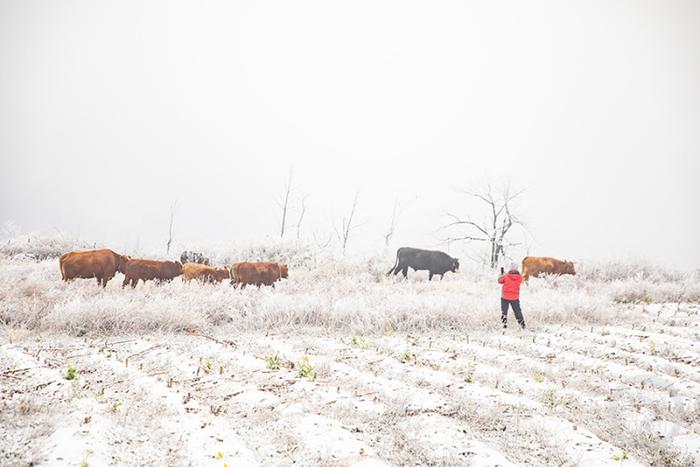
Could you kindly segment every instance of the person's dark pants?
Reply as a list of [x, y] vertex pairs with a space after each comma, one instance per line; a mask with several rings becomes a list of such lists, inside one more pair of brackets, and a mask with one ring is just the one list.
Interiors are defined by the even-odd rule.
[[519, 325], [522, 327], [525, 325], [521, 310], [520, 304], [519, 300], [507, 300], [501, 297], [502, 322], [505, 327], [507, 324], [507, 315], [509, 306], [511, 306], [516, 319]]

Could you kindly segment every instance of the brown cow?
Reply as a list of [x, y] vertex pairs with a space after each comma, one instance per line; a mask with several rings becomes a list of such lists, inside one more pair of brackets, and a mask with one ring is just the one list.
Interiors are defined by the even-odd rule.
[[126, 286], [127, 284], [131, 283], [132, 288], [135, 288], [139, 280], [143, 280], [144, 284], [148, 280], [154, 280], [158, 282], [169, 281], [182, 274], [182, 266], [180, 262], [139, 259], [131, 259], [124, 265], [124, 270], [125, 278], [122, 287]]
[[524, 280], [527, 281], [530, 276], [537, 277], [541, 274], [553, 274], [558, 275], [569, 274], [574, 275], [576, 274], [573, 262], [567, 261], [563, 261], [548, 257], [528, 257], [523, 258], [522, 265], [522, 269]]
[[190, 282], [193, 278], [203, 283], [211, 282], [215, 282], [219, 283], [225, 279], [230, 277], [229, 267], [225, 266], [222, 268], [217, 268], [197, 263], [185, 263], [182, 267], [182, 278], [184, 282]]
[[268, 285], [274, 287], [274, 283], [282, 278], [288, 278], [288, 268], [286, 264], [273, 263], [269, 262], [243, 262], [239, 263], [234, 263], [231, 267], [231, 283], [235, 288], [240, 284], [242, 289], [247, 285], [255, 285], [259, 288], [262, 285]]
[[125, 264], [130, 259], [128, 256], [120, 255], [109, 249], [102, 249], [78, 252], [70, 252], [60, 256], [59, 263], [63, 281], [69, 281], [75, 278], [96, 278], [99, 286], [106, 287], [107, 282], [113, 278], [117, 272], [123, 273]]

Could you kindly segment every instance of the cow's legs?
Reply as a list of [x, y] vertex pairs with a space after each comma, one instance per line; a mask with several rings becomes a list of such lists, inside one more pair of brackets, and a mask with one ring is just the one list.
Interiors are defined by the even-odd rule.
[[103, 279], [99, 276], [96, 276], [98, 288], [101, 284], [101, 280]]
[[406, 266], [402, 269], [402, 273], [405, 279], [406, 277], [407, 279], [408, 266]]
[[112, 277], [103, 276], [102, 281], [102, 287], [105, 288], [108, 282], [111, 278]]
[[129, 276], [125, 275], [125, 276], [124, 280], [122, 284], [122, 288], [124, 288], [128, 283], [129, 285], [130, 280]]
[[433, 276], [433, 272], [431, 271], [429, 271], [429, 281], [431, 281]]

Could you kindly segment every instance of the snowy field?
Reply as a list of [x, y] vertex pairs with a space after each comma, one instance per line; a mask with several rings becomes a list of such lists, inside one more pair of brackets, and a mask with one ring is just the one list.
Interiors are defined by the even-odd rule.
[[0, 465], [364, 465], [700, 465], [700, 278], [697, 273], [681, 273], [631, 264], [580, 265], [578, 276], [532, 279], [520, 294], [528, 329], [500, 328], [499, 287], [493, 272], [468, 270], [428, 283], [426, 273], [412, 274], [407, 281], [383, 276], [393, 263], [393, 253], [371, 258], [338, 258], [301, 249], [250, 250], [211, 255], [219, 265], [241, 258], [289, 262], [289, 279], [272, 288], [236, 290], [228, 285], [150, 284], [122, 290], [120, 273], [102, 291], [92, 279], [61, 283], [57, 259], [15, 250], [7, 243], [0, 257]]

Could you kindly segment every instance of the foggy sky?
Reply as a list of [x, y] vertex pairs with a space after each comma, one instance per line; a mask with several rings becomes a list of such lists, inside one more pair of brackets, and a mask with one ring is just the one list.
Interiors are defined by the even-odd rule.
[[[170, 205], [175, 201], [175, 249], [276, 242], [279, 235], [280, 200], [290, 168], [293, 174], [291, 225], [295, 224], [301, 199], [306, 197], [307, 210], [301, 233], [303, 240], [324, 242], [344, 217], [358, 192], [357, 223], [348, 252], [381, 251], [395, 201], [401, 211], [391, 249], [404, 245], [443, 249], [439, 227], [447, 223], [446, 212], [479, 218], [481, 211], [458, 191], [506, 183], [524, 191], [515, 207], [532, 235], [514, 234], [524, 245], [509, 252], [517, 261], [526, 253], [580, 260], [640, 259], [682, 268], [699, 267], [700, 255], [700, 3], [695, 1], [459, 2], [362, 1], [344, 2], [178, 2], [0, 1], [0, 222], [12, 220], [26, 231], [65, 232], [127, 252], [165, 248]], [[473, 255], [481, 245], [450, 245], [451, 251]]]

